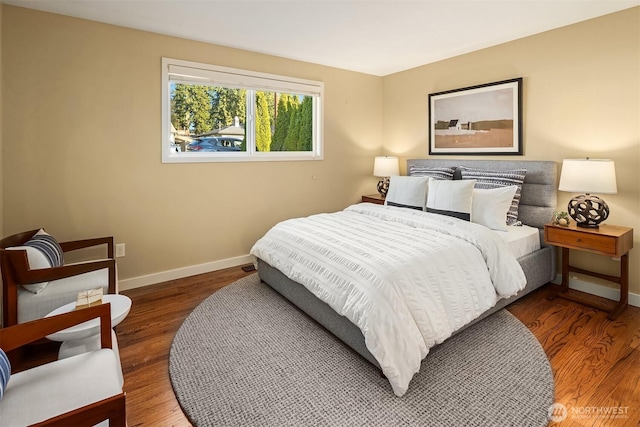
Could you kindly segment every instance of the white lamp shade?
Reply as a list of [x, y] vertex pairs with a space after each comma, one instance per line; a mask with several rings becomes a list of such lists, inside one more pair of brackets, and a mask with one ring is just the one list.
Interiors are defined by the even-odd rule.
[[617, 186], [614, 161], [609, 159], [590, 159], [565, 159], [563, 162], [559, 186], [560, 191], [579, 193], [598, 194], [613, 194], [617, 193]]
[[375, 158], [373, 175], [379, 177], [386, 177], [395, 176], [399, 175], [399, 165], [398, 158], [394, 156], [378, 156]]

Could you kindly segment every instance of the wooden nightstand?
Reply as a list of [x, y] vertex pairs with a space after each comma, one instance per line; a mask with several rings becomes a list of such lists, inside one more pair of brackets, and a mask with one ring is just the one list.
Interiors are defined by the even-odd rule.
[[384, 197], [379, 194], [372, 194], [370, 195], [363, 195], [362, 198], [361, 202], [365, 202], [379, 204], [383, 205], [385, 201], [385, 197]]
[[[629, 282], [628, 252], [633, 248], [633, 228], [609, 225], [602, 225], [598, 228], [586, 228], [578, 227], [574, 224], [565, 227], [546, 224], [544, 228], [544, 239], [547, 244], [562, 247], [562, 284], [556, 292], [549, 296], [550, 300], [557, 296], [587, 305], [608, 312], [608, 318], [613, 321], [628, 306]], [[613, 305], [589, 301], [579, 295], [569, 292], [569, 272], [574, 272], [592, 276], [620, 284], [620, 300]], [[620, 257], [620, 276], [610, 276], [570, 266], [569, 253], [570, 249], [586, 251], [611, 257]]]

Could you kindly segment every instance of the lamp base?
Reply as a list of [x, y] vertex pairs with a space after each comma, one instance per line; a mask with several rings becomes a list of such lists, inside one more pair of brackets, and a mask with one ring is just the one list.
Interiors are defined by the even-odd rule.
[[389, 188], [389, 184], [390, 180], [389, 177], [385, 177], [379, 181], [377, 185], [377, 189], [380, 194], [383, 198], [385, 198]]
[[609, 208], [605, 201], [599, 197], [594, 195], [584, 194], [573, 198], [569, 201], [568, 208], [568, 214], [576, 221], [576, 225], [580, 227], [593, 228], [598, 228], [600, 223], [601, 223], [607, 219], [609, 215]]

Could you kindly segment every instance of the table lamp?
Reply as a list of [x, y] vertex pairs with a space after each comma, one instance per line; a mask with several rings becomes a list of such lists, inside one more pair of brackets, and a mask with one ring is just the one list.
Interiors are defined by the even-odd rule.
[[609, 207], [603, 199], [590, 193], [607, 194], [617, 194], [617, 187], [614, 161], [609, 159], [564, 159], [562, 168], [559, 186], [559, 191], [585, 193], [570, 200], [568, 204], [568, 213], [576, 222], [577, 226], [597, 228], [601, 222], [605, 221], [609, 215]]
[[374, 168], [373, 175], [382, 178], [378, 183], [377, 188], [382, 197], [386, 197], [389, 186], [389, 176], [399, 175], [399, 165], [398, 158], [394, 156], [376, 156], [374, 163]]

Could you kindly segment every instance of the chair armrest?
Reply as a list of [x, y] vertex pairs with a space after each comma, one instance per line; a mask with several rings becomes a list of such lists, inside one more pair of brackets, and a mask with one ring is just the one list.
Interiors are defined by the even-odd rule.
[[49, 426], [50, 427], [85, 426], [93, 426], [108, 418], [110, 427], [126, 427], [125, 393], [121, 393], [111, 397], [50, 419], [43, 422], [32, 425], [31, 427]]
[[104, 237], [88, 239], [63, 242], [59, 243], [64, 253], [80, 249], [85, 248], [106, 244], [107, 246], [107, 258], [114, 258], [114, 240], [113, 236], [107, 236], [109, 237]]
[[93, 261], [67, 265], [43, 269], [16, 269], [15, 271], [19, 284], [29, 284], [53, 281], [103, 269], [109, 269], [108, 275], [109, 277], [108, 293], [116, 293], [116, 266], [114, 258], [105, 260]]
[[110, 303], [105, 303], [100, 305], [40, 319], [7, 327], [0, 329], [0, 347], [7, 352], [36, 341], [49, 335], [62, 330], [82, 323], [95, 318], [100, 318], [101, 348], [112, 348], [111, 333], [111, 324]]

